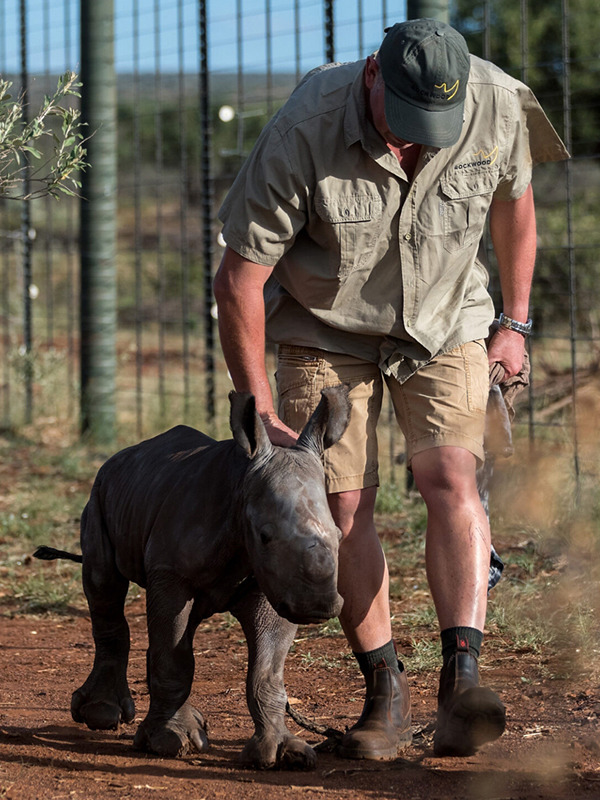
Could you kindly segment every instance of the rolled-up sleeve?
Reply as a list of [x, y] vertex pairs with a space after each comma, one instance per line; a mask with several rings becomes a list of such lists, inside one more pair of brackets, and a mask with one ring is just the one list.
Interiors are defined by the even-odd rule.
[[263, 131], [250, 155], [244, 164], [219, 212], [219, 218], [224, 224], [222, 235], [229, 246], [244, 258], [268, 266], [274, 266], [293, 244], [297, 234], [306, 225], [307, 213], [307, 189], [305, 179], [289, 145], [275, 124], [271, 123]]
[[516, 200], [522, 196], [531, 182], [533, 168], [536, 164], [567, 159], [570, 155], [530, 89], [526, 85], [517, 83], [517, 88], [513, 95], [512, 114], [507, 123], [507, 140], [506, 149], [507, 155], [498, 186], [494, 194], [495, 199], [506, 201]]

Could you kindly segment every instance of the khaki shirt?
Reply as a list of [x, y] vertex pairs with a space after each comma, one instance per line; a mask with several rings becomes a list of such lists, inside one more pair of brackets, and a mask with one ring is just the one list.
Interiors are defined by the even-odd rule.
[[219, 211], [225, 242], [245, 259], [275, 268], [265, 290], [268, 336], [273, 342], [310, 346], [351, 355], [378, 363], [384, 371], [402, 381], [437, 353], [486, 336], [495, 313], [487, 288], [488, 276], [478, 252], [491, 199], [514, 200], [527, 190], [535, 163], [565, 159], [569, 155], [529, 88], [488, 62], [472, 56], [463, 129], [458, 144], [445, 150], [422, 146], [412, 183], [367, 118], [363, 82], [364, 61], [321, 67], [308, 74], [263, 131]]

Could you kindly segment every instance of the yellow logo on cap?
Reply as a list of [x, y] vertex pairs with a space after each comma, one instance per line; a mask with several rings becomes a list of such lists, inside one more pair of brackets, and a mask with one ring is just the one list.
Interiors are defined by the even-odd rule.
[[497, 158], [498, 152], [498, 147], [497, 145], [487, 154], [485, 154], [484, 150], [480, 149], [478, 152], [473, 154], [473, 158], [476, 160], [481, 159], [481, 161], [485, 161], [490, 165], [494, 163]]
[[445, 94], [448, 95], [447, 100], [452, 99], [458, 91], [459, 83], [459, 79], [457, 79], [455, 83], [448, 89], [445, 82], [440, 85], [435, 85], [435, 88], [442, 89]]

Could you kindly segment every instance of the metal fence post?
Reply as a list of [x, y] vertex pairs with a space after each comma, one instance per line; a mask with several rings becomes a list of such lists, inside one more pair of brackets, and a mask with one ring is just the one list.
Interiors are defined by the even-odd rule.
[[188, 171], [186, 87], [184, 60], [184, 7], [183, 0], [178, 0], [178, 51], [179, 55], [178, 84], [179, 147], [180, 151], [179, 165], [180, 173], [180, 228], [181, 298], [182, 332], [183, 390], [183, 420], [187, 423], [189, 419], [191, 400], [190, 365], [190, 329], [189, 325], [190, 293], [190, 258], [188, 236], [188, 196], [189, 192]]
[[116, 181], [117, 177], [116, 132], [116, 84], [114, 58], [114, 13], [113, 0], [81, 0], [81, 46], [82, 118], [88, 125], [89, 140], [87, 144], [89, 169], [83, 174], [80, 239], [81, 263], [81, 431], [99, 443], [109, 444], [115, 437], [116, 346], [117, 297], [116, 284]]
[[[30, 233], [31, 229], [31, 206], [29, 198], [22, 201], [21, 220], [21, 231], [23, 282], [23, 348], [24, 360], [23, 364], [24, 394], [24, 421], [27, 425], [33, 421], [33, 354], [32, 335], [33, 329], [30, 287], [32, 283], [32, 237]], [[21, 76], [21, 87], [23, 106], [23, 126], [27, 125], [28, 119], [28, 86], [29, 82], [28, 65], [27, 30], [27, 5], [26, 0], [20, 0]], [[24, 159], [25, 163], [23, 187], [23, 193], [26, 198], [30, 190], [30, 180], [29, 159], [26, 153]]]
[[[529, 357], [530, 368], [527, 409], [528, 417], [528, 429], [529, 449], [530, 455], [533, 455], [535, 444], [535, 416], [534, 403], [535, 399], [534, 388], [535, 373], [536, 367], [534, 359], [534, 355], [535, 345], [534, 338], [530, 336], [527, 340], [526, 346]], [[521, 73], [520, 78], [523, 83], [527, 84], [529, 65], [529, 21], [528, 0], [519, 0], [520, 8], [520, 39], [521, 61]]]
[[[564, 162], [566, 193], [566, 224], [568, 259], [569, 295], [569, 316], [571, 355], [571, 376], [573, 403], [572, 407], [573, 429], [573, 464], [575, 476], [575, 501], [579, 504], [581, 485], [577, 407], [577, 285], [574, 237], [574, 207], [573, 162], [569, 159]], [[570, 9], [568, 0], [561, 0], [562, 63], [563, 75], [563, 117], [565, 146], [569, 152], [573, 153], [572, 131], [570, 29]]]
[[[75, 374], [76, 370], [76, 308], [78, 294], [76, 284], [76, 252], [75, 239], [76, 222], [75, 218], [76, 208], [74, 199], [69, 198], [67, 206], [66, 233], [64, 247], [64, 256], [67, 266], [66, 316], [67, 320], [67, 385], [68, 389], [67, 412], [69, 419], [75, 418], [78, 397]], [[72, 22], [70, 0], [64, 0], [65, 44], [66, 66], [72, 70], [77, 60], [75, 55], [72, 51]]]
[[325, 0], [325, 56], [327, 64], [335, 61], [334, 27], [334, 7], [333, 0]]
[[140, 17], [139, 0], [134, 0], [132, 9], [133, 35], [133, 142], [134, 151], [133, 160], [134, 234], [134, 272], [135, 294], [135, 330], [136, 352], [136, 401], [136, 429], [138, 438], [142, 438], [144, 425], [143, 420], [143, 316], [142, 249], [143, 245], [142, 226], [142, 210], [141, 206], [142, 190], [141, 126], [140, 115], [140, 54], [139, 35]]
[[[54, 222], [53, 207], [54, 199], [48, 195], [45, 199], [45, 221], [44, 240], [45, 262], [45, 290], [46, 312], [46, 346], [50, 349], [54, 349], [54, 281], [53, 274], [54, 270], [53, 237], [53, 230]], [[44, 80], [47, 92], [51, 96], [52, 84], [50, 69], [51, 51], [50, 8], [50, 0], [44, 0], [43, 9], [44, 42], [43, 46], [44, 60]]]
[[159, 414], [161, 426], [165, 426], [167, 411], [165, 364], [166, 360], [166, 301], [167, 279], [165, 259], [165, 238], [163, 234], [163, 225], [164, 219], [163, 202], [165, 190], [162, 105], [161, 40], [160, 0], [154, 0], [154, 59], [155, 63], [154, 86], [155, 173], [156, 177], [155, 184], [156, 216], [155, 224], [156, 232], [156, 255], [158, 290], [157, 299], [158, 333], [158, 380]]
[[449, 12], [449, 0], [407, 0], [407, 19], [430, 18], [446, 23], [450, 23]]
[[212, 288], [213, 235], [212, 226], [213, 186], [211, 175], [211, 134], [208, 55], [207, 16], [207, 0], [200, 0], [199, 10], [200, 58], [200, 106], [201, 128], [201, 185], [204, 296], [206, 409], [209, 428], [214, 427], [215, 417], [215, 351], [214, 320], [212, 314], [213, 297]]
[[[11, 346], [10, 335], [11, 331], [10, 320], [10, 268], [8, 222], [8, 211], [4, 202], [0, 206], [0, 223], [2, 231], [0, 235], [1, 271], [0, 286], [0, 296], [1, 300], [0, 313], [2, 331], [1, 336], [3, 345], [2, 360], [2, 408], [0, 425], [4, 428], [9, 428], [11, 420], [11, 384], [10, 351]], [[4, 76], [7, 72], [7, 59], [6, 54], [7, 46], [7, 18], [5, 3], [0, 9], [0, 71]]]

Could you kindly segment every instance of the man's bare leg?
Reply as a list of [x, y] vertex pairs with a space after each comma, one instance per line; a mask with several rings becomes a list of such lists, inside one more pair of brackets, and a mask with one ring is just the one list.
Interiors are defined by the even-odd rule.
[[479, 686], [477, 664], [484, 629], [487, 604], [487, 581], [491, 546], [489, 526], [477, 492], [475, 476], [476, 457], [463, 448], [450, 446], [430, 449], [415, 455], [411, 461], [416, 483], [427, 505], [428, 515], [426, 550], [427, 575], [440, 625], [444, 660], [440, 681], [434, 751], [438, 755], [468, 756], [475, 752], [480, 745], [501, 735], [505, 726], [505, 710], [499, 698], [490, 690]]
[[483, 630], [487, 606], [487, 589], [491, 542], [488, 521], [480, 501], [476, 485], [476, 457], [467, 450], [459, 447], [438, 447], [416, 454], [411, 461], [415, 481], [428, 509], [426, 548], [427, 575], [441, 630], [452, 627], [465, 626]]
[[365, 489], [329, 495], [329, 504], [335, 521], [342, 532], [342, 541], [340, 545], [338, 590], [345, 601], [339, 620], [353, 652], [367, 652], [382, 646], [391, 640], [391, 629], [389, 599], [389, 581], [386, 561], [377, 535], [373, 517], [377, 487], [370, 487]]
[[375, 528], [373, 516], [376, 493], [376, 486], [364, 489], [330, 495], [329, 501], [333, 516], [344, 537], [340, 545], [338, 589], [344, 600], [340, 621], [365, 678], [366, 696], [362, 714], [355, 726], [346, 733], [338, 749], [339, 754], [347, 758], [385, 760], [396, 758], [399, 751], [412, 741], [409, 690], [403, 666], [397, 659], [392, 639], [389, 603], [389, 581], [386, 561]]

